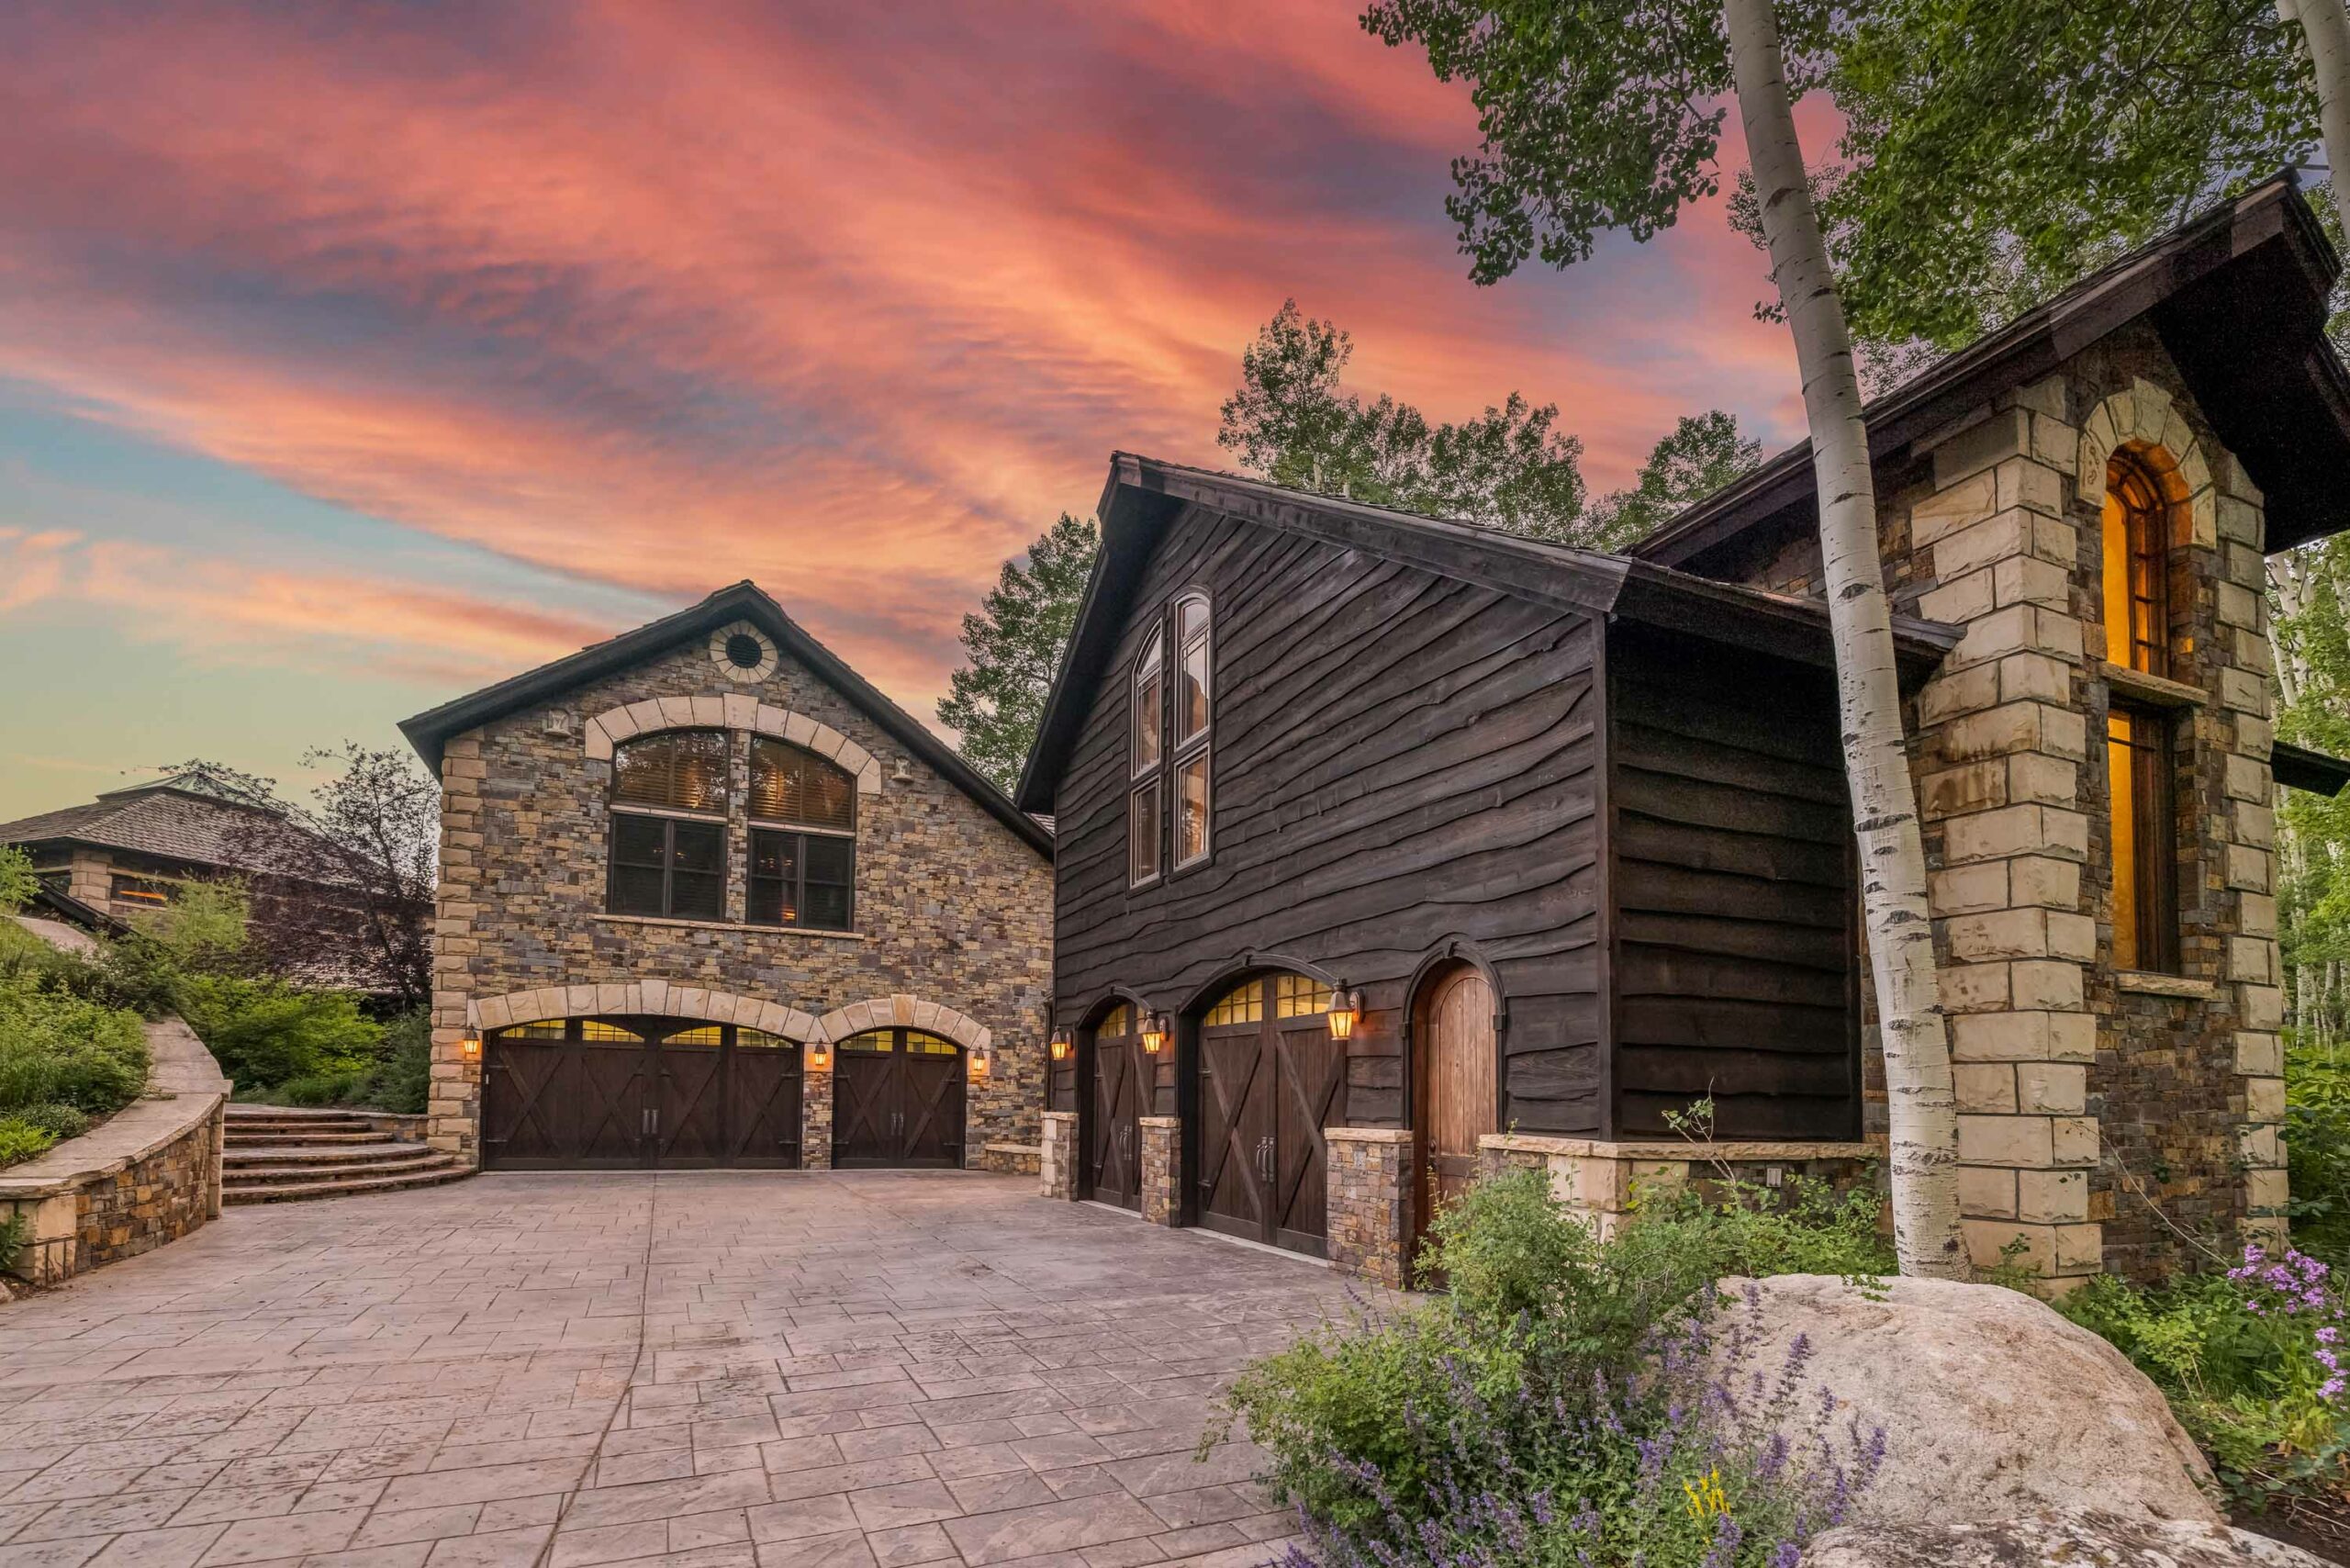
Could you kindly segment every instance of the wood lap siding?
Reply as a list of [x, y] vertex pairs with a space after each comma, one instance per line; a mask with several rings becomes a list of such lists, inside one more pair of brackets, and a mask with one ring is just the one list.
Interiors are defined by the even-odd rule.
[[[1116, 653], [1058, 790], [1057, 991], [1068, 1024], [1115, 985], [1134, 987], [1170, 1011], [1249, 950], [1290, 953], [1319, 964], [1365, 991], [1369, 1013], [1349, 1051], [1342, 1116], [1354, 1125], [1401, 1125], [1405, 1106], [1400, 1046], [1405, 985], [1427, 954], [1448, 936], [1470, 937], [1493, 962], [1508, 1006], [1508, 1117], [1528, 1131], [1589, 1132], [1599, 1127], [1598, 800], [1600, 694], [1595, 688], [1597, 633], [1591, 622], [1399, 564], [1193, 508], [1175, 522], [1147, 568]], [[1126, 887], [1126, 674], [1160, 607], [1194, 586], [1210, 594], [1215, 625], [1212, 858], [1135, 891]], [[1157, 1059], [1154, 1112], [1176, 1113], [1174, 1051]]]
[[1831, 680], [1824, 673], [1679, 642], [1668, 647], [1651, 635], [1618, 629], [1608, 650], [1613, 729], [1610, 778], [1616, 924], [1614, 1090], [1617, 1136], [1671, 1135], [1664, 1114], [1710, 1092], [1720, 1134], [1730, 1137], [1846, 1138], [1860, 1133], [1854, 979], [1855, 909], [1847, 809]]

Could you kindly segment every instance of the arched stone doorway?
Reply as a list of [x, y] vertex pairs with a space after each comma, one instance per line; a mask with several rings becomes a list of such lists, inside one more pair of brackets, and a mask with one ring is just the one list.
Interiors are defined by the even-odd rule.
[[920, 1028], [895, 1027], [863, 1031], [836, 1045], [832, 1159], [834, 1168], [960, 1168], [965, 1162], [965, 1052], [955, 1041]]
[[485, 1170], [795, 1168], [801, 1164], [801, 1061], [799, 1043], [758, 1028], [693, 1018], [622, 1014], [537, 1019], [492, 1030], [484, 1041], [481, 1149]]

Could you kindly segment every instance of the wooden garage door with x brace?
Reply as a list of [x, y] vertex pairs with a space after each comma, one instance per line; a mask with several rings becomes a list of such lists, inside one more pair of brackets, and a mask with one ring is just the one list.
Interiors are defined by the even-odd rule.
[[620, 1017], [551, 1020], [498, 1031], [486, 1041], [482, 1121], [483, 1166], [487, 1169], [797, 1168], [800, 1162], [801, 1091], [800, 1048], [794, 1042], [748, 1027], [667, 1018]]
[[1243, 983], [1216, 1002], [1203, 1018], [1195, 1060], [1198, 1076], [1197, 1219], [1205, 1227], [1317, 1256], [1326, 1256], [1326, 1148], [1323, 1129], [1339, 1115], [1346, 1047], [1330, 1037], [1326, 1014], [1333, 993], [1306, 976], [1278, 974]]
[[960, 1168], [964, 1163], [964, 1055], [954, 1042], [919, 1030], [894, 1028], [863, 1033], [840, 1043], [836, 1058], [833, 1162], [835, 1168]]
[[1083, 1112], [1081, 1196], [1133, 1210], [1140, 1210], [1138, 1118], [1149, 1113], [1155, 1058], [1142, 1051], [1136, 1008], [1121, 1002], [1092, 1029], [1088, 1039]]

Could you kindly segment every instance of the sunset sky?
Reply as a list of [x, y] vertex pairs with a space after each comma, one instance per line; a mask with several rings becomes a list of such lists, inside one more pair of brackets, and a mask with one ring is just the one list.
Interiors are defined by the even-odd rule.
[[1351, 0], [660, 3], [118, 6], [84, 0], [0, 8], [0, 820], [90, 797], [142, 766], [201, 754], [300, 786], [299, 753], [345, 738], [396, 745], [395, 720], [751, 577], [890, 695], [927, 720], [957, 657], [957, 623], [1000, 566], [1063, 510], [1090, 511], [1114, 447], [1213, 465], [1216, 415], [1246, 342], [1288, 296], [1354, 333], [1356, 382], [1458, 418], [1515, 389], [1561, 405], [1595, 491], [1623, 482], [1677, 414], [1723, 406], [1774, 448], [1799, 433], [1800, 405], [1784, 330], [1751, 319], [1763, 266], [1712, 204], [1645, 248], [1617, 240], [1583, 267], [1472, 287], [1443, 210], [1448, 160], [1475, 145], [1467, 95], [1359, 30]]

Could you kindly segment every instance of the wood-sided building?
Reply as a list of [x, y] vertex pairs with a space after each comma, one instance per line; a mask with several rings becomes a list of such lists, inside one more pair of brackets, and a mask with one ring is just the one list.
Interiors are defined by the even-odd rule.
[[[1483, 1162], [1538, 1161], [1599, 1215], [1621, 1213], [1635, 1173], [1680, 1158], [1673, 1114], [1709, 1098], [1718, 1151], [1764, 1166], [1841, 1167], [1872, 1155], [1883, 1130], [1827, 624], [1800, 450], [1626, 556], [1606, 556], [1120, 454], [1101, 503], [1104, 546], [1016, 801], [1057, 818], [1054, 1040], [1046, 1188], [1318, 1254], [1395, 1280], [1430, 1204]], [[2339, 789], [2341, 766], [2275, 744], [2267, 715], [2260, 554], [2344, 526], [2338, 476], [2350, 454], [2350, 382], [2318, 332], [2335, 262], [2290, 185], [2276, 183], [2189, 226], [1873, 407], [1881, 524], [1956, 1044], [1970, 1236], [1986, 1257], [2018, 1235], [2052, 1276], [2099, 1268], [2111, 1230], [2135, 1269], [2144, 1243], [2093, 1175], [2101, 1144], [2165, 1170], [2194, 1220], [2259, 1229], [2284, 1200], [2275, 1134], [2276, 935], [2267, 848], [2274, 780]], [[2114, 777], [2132, 767], [2139, 807], [2116, 813]]]

